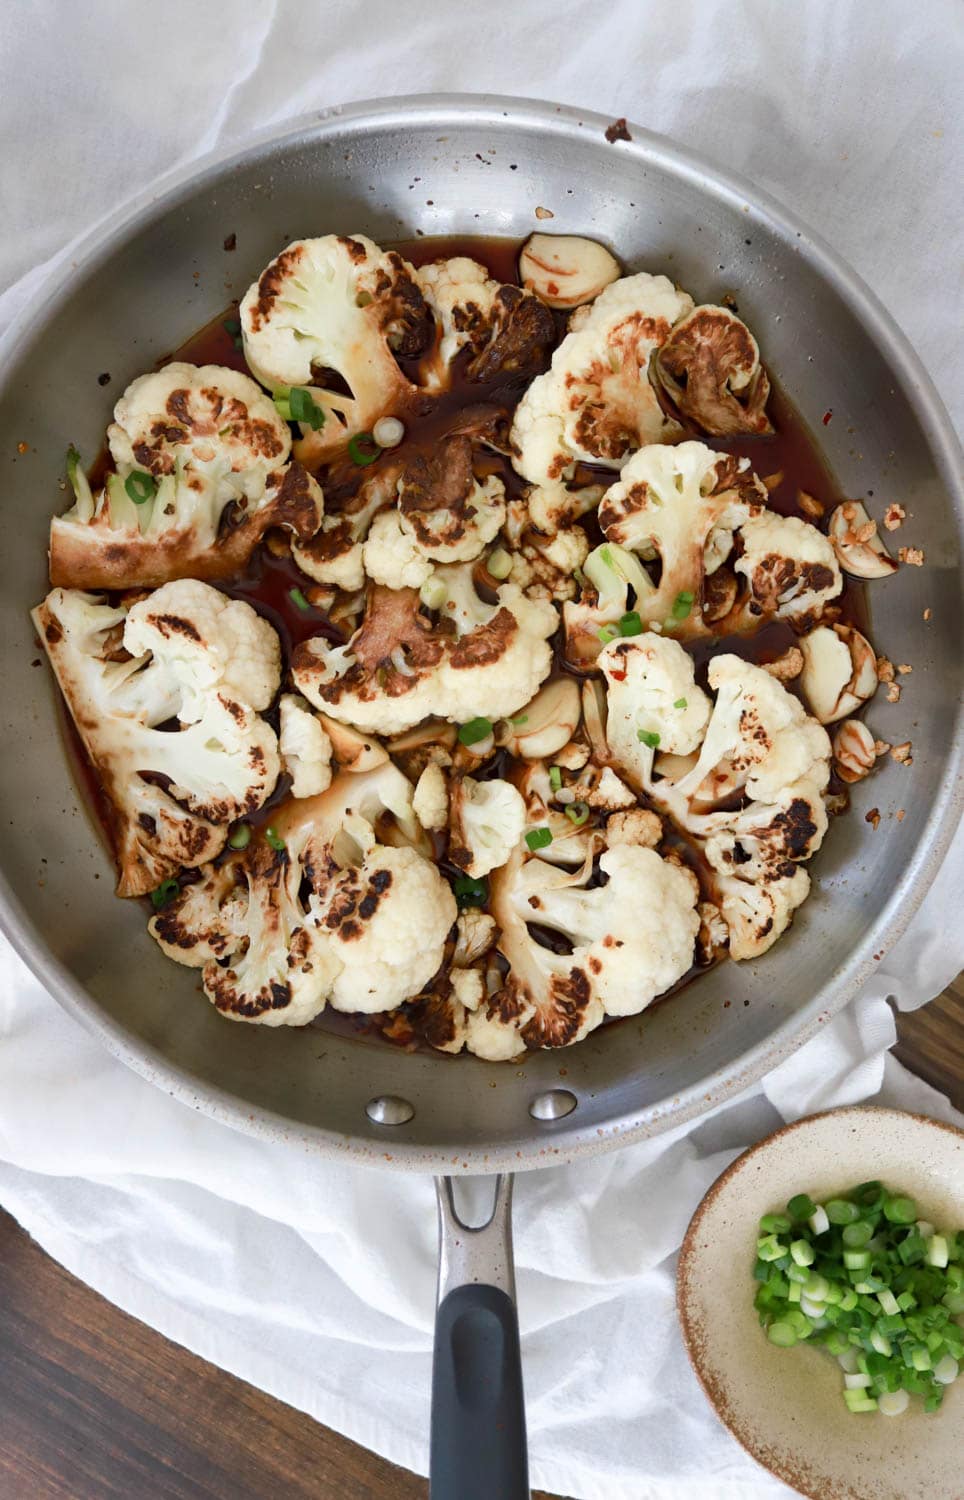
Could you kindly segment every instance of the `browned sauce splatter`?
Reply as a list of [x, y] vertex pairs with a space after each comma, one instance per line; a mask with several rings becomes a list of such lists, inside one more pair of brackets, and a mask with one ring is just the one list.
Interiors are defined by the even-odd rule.
[[[715, 449], [746, 455], [761, 478], [780, 473], [782, 478], [769, 493], [772, 509], [819, 525], [799, 507], [797, 495], [802, 490], [822, 500], [827, 515], [843, 496], [810, 431], [770, 371], [773, 388], [768, 410], [776, 430], [771, 436], [713, 439], [695, 431], [691, 434]], [[319, 608], [301, 609], [291, 592], [312, 588], [290, 557], [274, 557], [259, 547], [247, 572], [216, 586], [250, 603], [279, 631], [285, 668], [293, 647], [311, 635], [324, 634], [335, 641], [344, 638]], [[430, 452], [469, 405], [501, 413], [507, 423], [530, 378], [486, 384], [469, 382], [457, 366], [451, 390], [425, 402], [406, 420], [406, 441], [391, 453], [392, 459]], [[520, 240], [493, 237], [445, 236], [396, 242], [394, 247], [416, 267], [438, 259], [467, 256], [480, 262], [501, 282], [516, 282]], [[216, 364], [244, 371], [247, 367], [236, 340], [238, 305], [234, 303], [158, 363], [158, 368], [176, 358], [199, 365]], [[700, 665], [711, 654], [729, 650], [754, 663], [772, 661], [796, 640], [790, 625], [774, 621], [755, 635], [699, 644], [693, 651]], [[96, 776], [60, 699], [68, 750], [79, 793], [110, 845], [110, 811]], [[337, 510], [362, 477], [370, 477], [387, 457], [357, 473], [347, 457], [320, 471], [328, 511]], [[844, 620], [866, 633], [870, 630], [866, 586], [845, 576], [845, 587], [836, 603]], [[339, 1034], [377, 1034], [379, 1019], [342, 1016], [325, 1011], [314, 1025]], [[521, 493], [522, 483], [506, 458], [485, 455], [486, 471], [500, 474], [510, 496]], [[695, 850], [671, 833], [668, 837], [708, 890], [709, 883]], [[270, 822], [272, 810], [286, 797], [289, 783], [284, 776], [267, 804], [249, 820], [257, 825]], [[91, 483], [101, 482], [109, 464], [105, 447], [91, 469]], [[660, 1001], [675, 995], [705, 968], [694, 967]], [[580, 519], [594, 543], [600, 539], [591, 516]], [[557, 314], [558, 337], [564, 336], [565, 320]], [[413, 377], [416, 363], [402, 366]]]

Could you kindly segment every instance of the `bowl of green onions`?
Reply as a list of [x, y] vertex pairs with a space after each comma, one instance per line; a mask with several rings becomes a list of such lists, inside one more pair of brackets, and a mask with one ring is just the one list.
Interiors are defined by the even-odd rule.
[[723, 1422], [754, 1457], [802, 1494], [827, 1500], [960, 1500], [964, 1493], [964, 1132], [949, 1124], [874, 1106], [830, 1111], [784, 1128], [747, 1151], [713, 1185], [693, 1217], [681, 1250], [676, 1294], [683, 1334], [696, 1375]]

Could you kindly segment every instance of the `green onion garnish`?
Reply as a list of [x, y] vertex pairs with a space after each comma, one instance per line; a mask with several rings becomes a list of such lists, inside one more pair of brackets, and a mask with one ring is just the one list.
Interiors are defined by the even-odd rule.
[[621, 636], [630, 637], [643, 633], [643, 625], [638, 611], [629, 611], [622, 616], [618, 623], [618, 629]]
[[354, 463], [359, 466], [368, 466], [374, 462], [380, 457], [382, 450], [375, 444], [371, 433], [363, 433], [353, 436], [348, 443], [347, 448], [349, 456]]
[[242, 850], [246, 848], [250, 842], [251, 836], [251, 826], [247, 823], [241, 822], [233, 831], [230, 835], [227, 842], [230, 847], [235, 850]]
[[511, 718], [510, 721], [513, 725], [521, 725], [528, 722], [528, 714], [521, 714]]
[[477, 717], [460, 726], [458, 733], [458, 738], [463, 745], [470, 746], [483, 740], [492, 734], [493, 726], [491, 721], [484, 717]]
[[242, 330], [240, 321], [233, 318], [229, 318], [222, 321], [222, 326], [225, 330], [233, 339], [240, 335]]
[[675, 598], [672, 608], [672, 617], [676, 620], [682, 620], [687, 618], [694, 602], [694, 594], [690, 591], [681, 591]]
[[465, 875], [458, 875], [453, 882], [453, 888], [458, 908], [485, 906], [488, 899], [488, 884], [485, 879], [472, 877]]
[[682, 698], [675, 700], [673, 707], [679, 710], [685, 710], [688, 705], [686, 697], [682, 697]]
[[298, 609], [303, 612], [309, 611], [311, 607], [305, 595], [300, 587], [294, 586], [289, 591], [289, 597]]
[[285, 850], [286, 846], [284, 841], [277, 833], [273, 827], [269, 825], [265, 829], [264, 836], [266, 841], [272, 849], [278, 852]]
[[660, 736], [658, 732], [640, 729], [636, 731], [638, 741], [651, 748], [657, 748], [660, 743]]
[[577, 801], [567, 805], [564, 809], [566, 817], [577, 827], [582, 826], [588, 819], [590, 815], [590, 809], [587, 803], [581, 801]]
[[142, 505], [154, 498], [157, 490], [157, 483], [152, 474], [138, 469], [130, 473], [125, 480], [124, 485], [126, 493], [134, 504]]
[[552, 843], [552, 834], [549, 828], [544, 826], [528, 831], [525, 836], [525, 841], [532, 852], [545, 847]]
[[786, 1213], [767, 1213], [759, 1222], [754, 1269], [755, 1306], [770, 1342], [784, 1348], [806, 1340], [838, 1358], [845, 1372], [844, 1402], [853, 1413], [879, 1410], [890, 1417], [902, 1413], [914, 1393], [922, 1397], [925, 1412], [937, 1410], [964, 1362], [964, 1331], [955, 1320], [964, 1309], [964, 1233], [940, 1232], [921, 1218], [914, 1200], [873, 1181], [819, 1205], [806, 1193], [791, 1198]]
[[156, 889], [151, 892], [151, 900], [155, 909], [161, 909], [170, 903], [180, 892], [179, 882], [175, 879], [171, 878], [162, 882]]
[[325, 413], [314, 400], [308, 389], [295, 387], [290, 390], [288, 402], [292, 420], [307, 425], [313, 430], [319, 430], [325, 424]]
[[599, 640], [605, 645], [609, 643], [620, 635], [621, 632], [618, 624], [608, 624], [599, 628], [598, 633]]
[[554, 765], [550, 767], [549, 774], [550, 786], [554, 791], [558, 791], [562, 785], [562, 772], [560, 766]]

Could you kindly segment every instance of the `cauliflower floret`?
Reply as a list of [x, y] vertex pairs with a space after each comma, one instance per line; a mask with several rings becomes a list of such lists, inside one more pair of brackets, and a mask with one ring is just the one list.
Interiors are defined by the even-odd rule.
[[475, 560], [502, 528], [506, 513], [503, 481], [494, 474], [478, 481], [473, 474], [471, 441], [466, 435], [453, 435], [442, 440], [430, 456], [416, 456], [405, 468], [398, 487], [402, 528], [413, 540], [418, 551], [426, 558], [445, 563]]
[[284, 694], [279, 701], [280, 721], [279, 745], [285, 770], [292, 778], [291, 795], [296, 798], [307, 798], [324, 792], [331, 783], [332, 744], [320, 720], [303, 698], [296, 694]]
[[577, 591], [575, 575], [589, 556], [589, 540], [582, 527], [572, 526], [561, 529], [551, 537], [547, 537], [530, 526], [528, 504], [517, 499], [507, 506], [506, 533], [511, 550], [511, 569], [508, 579], [523, 588], [529, 596], [561, 601], [572, 599]]
[[607, 811], [618, 811], [636, 806], [636, 799], [634, 794], [609, 767], [604, 767], [598, 774], [598, 781], [586, 792], [584, 800], [589, 807]]
[[[111, 588], [154, 585], [185, 576], [214, 580], [242, 570], [268, 527], [284, 526], [305, 541], [316, 532], [324, 515], [321, 489], [299, 464], [289, 464], [291, 433], [270, 400], [247, 375], [227, 368], [176, 363], [134, 381], [119, 400], [107, 435], [114, 467], [101, 491], [94, 497], [74, 458], [69, 466], [77, 500], [73, 508], [50, 524], [50, 573], [55, 585], [83, 588]], [[221, 525], [229, 506], [232, 524]]]
[[423, 295], [435, 315], [438, 330], [435, 349], [423, 372], [428, 390], [446, 389], [451, 381], [451, 369], [456, 357], [466, 350], [465, 374], [470, 381], [490, 381], [535, 375], [544, 368], [556, 333], [551, 312], [534, 296], [513, 285], [503, 285], [490, 277], [485, 267], [465, 256], [426, 264], [415, 273]]
[[[203, 971], [204, 990], [219, 1010], [230, 1018], [272, 1025], [307, 1023], [330, 1002], [337, 1008], [369, 1011], [390, 1009], [419, 993], [442, 964], [446, 940], [457, 913], [449, 886], [423, 852], [422, 838], [412, 811], [412, 786], [389, 762], [361, 775], [344, 773], [319, 797], [285, 803], [273, 817], [271, 842], [257, 833], [243, 851], [232, 852], [222, 864], [205, 866], [200, 882], [190, 886], [150, 922], [151, 933], [170, 957]], [[420, 942], [413, 946], [410, 933], [417, 928]]]
[[753, 517], [742, 525], [743, 552], [734, 565], [735, 573], [746, 577], [749, 590], [747, 611], [758, 619], [769, 617], [800, 619], [819, 617], [824, 605], [842, 591], [842, 577], [833, 546], [827, 538], [813, 526], [795, 517], [783, 517], [767, 513]]
[[444, 773], [437, 763], [431, 762], [426, 765], [419, 778], [415, 788], [413, 803], [415, 814], [424, 829], [436, 831], [445, 827], [448, 821], [449, 807], [449, 797]]
[[459, 914], [457, 921], [457, 933], [456, 944], [452, 959], [453, 968], [465, 967], [481, 957], [493, 944], [497, 930], [494, 917], [476, 908], [469, 908]]
[[[273, 789], [281, 766], [274, 731], [255, 711], [231, 655], [236, 646], [251, 675], [252, 694], [263, 707], [278, 687], [280, 652], [274, 632], [246, 603], [228, 600], [208, 585], [187, 580], [165, 586], [127, 611], [80, 592], [54, 589], [32, 615], [79, 733], [112, 809], [111, 832], [119, 872], [118, 895], [143, 895], [185, 868], [213, 859], [224, 847], [231, 822], [259, 808]], [[181, 721], [179, 733], [158, 728], [175, 717]]]
[[555, 609], [547, 602], [527, 599], [514, 584], [500, 586], [496, 604], [486, 604], [476, 595], [470, 564], [435, 571], [448, 592], [435, 623], [421, 612], [417, 592], [371, 587], [363, 623], [347, 645], [337, 648], [319, 636], [298, 645], [291, 658], [294, 685], [314, 704], [333, 717], [377, 733], [395, 734], [433, 716], [460, 723], [481, 716], [494, 719], [513, 713], [530, 700], [552, 666], [549, 639], [558, 624]]
[[656, 848], [662, 839], [663, 833], [662, 824], [658, 815], [650, 810], [637, 807], [631, 810], [616, 812], [608, 821], [606, 827], [606, 842], [610, 849], [622, 844], [635, 845], [646, 848]]
[[320, 585], [338, 587], [350, 594], [362, 589], [365, 583], [364, 544], [378, 515], [395, 502], [402, 465], [400, 461], [380, 462], [376, 469], [339, 508], [326, 514], [319, 532], [309, 542], [292, 544], [292, 556], [301, 570]]
[[758, 957], [778, 939], [809, 890], [809, 880], [797, 866], [819, 849], [828, 823], [822, 795], [829, 778], [830, 743], [825, 730], [805, 713], [798, 700], [764, 670], [727, 654], [711, 660], [708, 681], [718, 695], [710, 715], [708, 699], [695, 684], [691, 659], [676, 641], [649, 637], [612, 644], [600, 659], [609, 683], [608, 743], [617, 762], [640, 783], [652, 802], [696, 842], [714, 876], [715, 898], [730, 931], [731, 957]]
[[269, 706], [280, 683], [281, 660], [279, 639], [271, 625], [243, 601], [233, 600], [206, 584], [189, 578], [166, 584], [130, 607], [124, 630], [124, 647], [136, 658], [151, 653], [176, 680], [181, 696], [178, 716], [183, 723], [193, 723], [202, 716], [212, 693], [221, 688], [260, 712]]
[[654, 378], [675, 409], [705, 433], [721, 437], [742, 433], [767, 434], [773, 430], [765, 411], [770, 389], [769, 377], [761, 363], [758, 345], [747, 327], [734, 313], [721, 306], [699, 305], [677, 323], [655, 357]]
[[594, 493], [581, 497], [565, 488], [578, 459], [620, 469], [633, 450], [645, 444], [670, 441], [680, 435], [680, 425], [663, 413], [650, 377], [652, 356], [669, 334], [672, 325], [693, 308], [693, 300], [664, 277], [641, 273], [612, 282], [589, 306], [579, 308], [570, 318], [570, 331], [554, 353], [550, 370], [532, 382], [516, 409], [512, 430], [513, 461], [519, 473], [535, 487], [529, 501], [534, 522], [548, 532], [596, 502]]
[[[492, 877], [491, 907], [501, 930], [499, 947], [511, 966], [502, 989], [466, 1019], [468, 1049], [493, 1060], [515, 1056], [522, 1048], [569, 1046], [601, 1023], [605, 1015], [635, 1015], [685, 974], [692, 961], [700, 921], [696, 911], [698, 883], [690, 871], [663, 860], [653, 849], [621, 844], [603, 853], [598, 864], [608, 883], [587, 888], [593, 867], [591, 858], [572, 874], [519, 852]], [[532, 939], [527, 923], [551, 929], [572, 943], [572, 952], [557, 954]]]
[[649, 790], [656, 748], [673, 755], [688, 755], [699, 747], [710, 718], [711, 702], [695, 682], [691, 658], [676, 641], [652, 633], [608, 643], [597, 659], [608, 683], [608, 743], [619, 766], [634, 777], [638, 783]]
[[501, 779], [477, 781], [467, 775], [453, 784], [449, 854], [450, 861], [472, 877], [483, 877], [505, 862], [522, 838], [526, 823], [526, 808], [522, 797], [515, 787]]
[[[273, 260], [247, 292], [239, 308], [245, 355], [254, 376], [271, 389], [306, 387], [325, 418], [320, 428], [306, 431], [297, 448], [299, 459], [314, 468], [342, 449], [350, 438], [370, 430], [381, 416], [402, 414], [415, 394], [395, 356], [415, 357], [425, 349], [431, 333], [431, 317], [411, 267], [395, 252], [385, 252], [364, 236], [330, 236], [293, 242]], [[330, 380], [329, 370], [341, 379]]]
[[412, 588], [417, 589], [432, 575], [432, 562], [420, 550], [415, 540], [404, 528], [399, 511], [393, 510], [380, 513], [373, 522], [363, 549], [364, 571], [374, 582], [393, 589]]

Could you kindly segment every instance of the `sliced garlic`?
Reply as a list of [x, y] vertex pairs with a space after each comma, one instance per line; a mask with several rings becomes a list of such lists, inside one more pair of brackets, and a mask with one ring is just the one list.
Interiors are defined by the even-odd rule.
[[877, 687], [876, 658], [873, 649], [863, 635], [850, 626], [837, 625], [832, 628], [821, 626], [800, 639], [799, 647], [803, 655], [803, 668], [799, 679], [801, 688], [814, 716], [823, 724], [831, 723], [854, 712], [873, 695]]
[[341, 723], [322, 713], [317, 715], [330, 739], [335, 760], [342, 769], [355, 773], [366, 772], [386, 763], [389, 757], [381, 743], [373, 735], [364, 735], [350, 726]]
[[832, 741], [833, 756], [838, 774], [843, 781], [851, 784], [863, 779], [874, 767], [876, 756], [874, 736], [862, 721], [849, 718], [837, 728]]
[[871, 579], [889, 576], [897, 570], [898, 564], [890, 555], [877, 533], [876, 524], [859, 501], [845, 501], [834, 509], [831, 515], [828, 529], [830, 539], [842, 567], [853, 576], [866, 579]]
[[565, 310], [574, 308], [590, 301], [622, 274], [619, 264], [603, 245], [584, 237], [537, 234], [530, 236], [520, 255], [519, 270], [523, 286], [532, 291], [549, 307]]
[[580, 721], [580, 693], [578, 684], [572, 677], [559, 677], [548, 682], [530, 702], [511, 718], [500, 722], [498, 730], [498, 743], [515, 755], [532, 760], [543, 759], [553, 755], [569, 743]]

